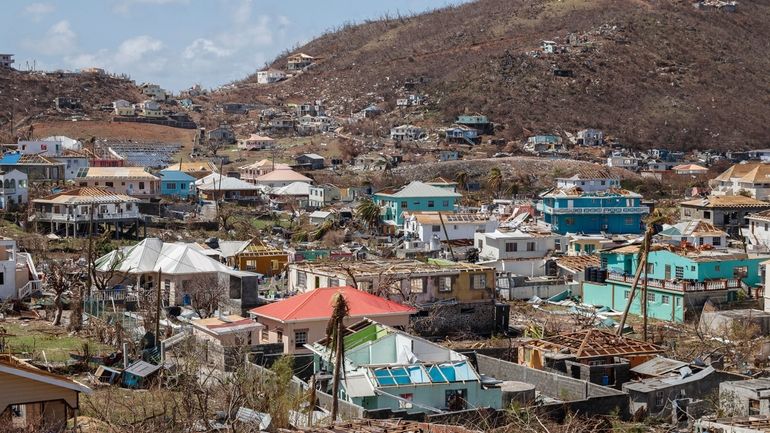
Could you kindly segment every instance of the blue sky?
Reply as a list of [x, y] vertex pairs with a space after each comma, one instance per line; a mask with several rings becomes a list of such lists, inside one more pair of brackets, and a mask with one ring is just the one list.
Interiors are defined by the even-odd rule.
[[74, 0], [40, 1], [2, 0], [0, 4], [0, 16], [10, 18], [0, 29], [0, 52], [15, 53], [17, 69], [25, 69], [35, 61], [36, 69], [49, 70], [61, 69], [73, 70], [92, 66], [130, 75], [134, 80], [154, 82], [172, 90], [184, 89], [195, 83], [213, 87], [241, 78], [257, 70], [284, 50], [306, 42], [327, 30], [348, 22], [358, 22], [385, 14], [420, 12], [467, 0], [138, 0]]

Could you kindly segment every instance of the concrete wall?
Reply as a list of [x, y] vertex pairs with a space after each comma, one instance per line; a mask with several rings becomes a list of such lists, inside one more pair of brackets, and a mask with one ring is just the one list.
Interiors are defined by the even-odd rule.
[[509, 310], [504, 308], [500, 309], [494, 301], [444, 305], [438, 304], [424, 310], [420, 313], [412, 316], [409, 330], [420, 336], [442, 336], [463, 331], [480, 335], [489, 335], [501, 330], [498, 328], [507, 328], [507, 318]]

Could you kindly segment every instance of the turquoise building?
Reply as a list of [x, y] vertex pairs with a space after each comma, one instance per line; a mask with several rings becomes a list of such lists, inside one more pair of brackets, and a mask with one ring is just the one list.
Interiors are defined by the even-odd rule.
[[[493, 379], [483, 381], [470, 360], [461, 354], [437, 344], [367, 319], [349, 327], [344, 338], [344, 374], [339, 395], [341, 399], [372, 411], [386, 409], [411, 413], [449, 411], [480, 408], [502, 409], [502, 391]], [[307, 346], [314, 354], [314, 372], [333, 371], [328, 348], [321, 341]]]
[[160, 182], [160, 187], [161, 195], [175, 197], [183, 199], [187, 199], [196, 195], [196, 191], [195, 184], [196, 178], [184, 172], [176, 170], [163, 170], [159, 172]]
[[595, 234], [636, 234], [643, 230], [642, 220], [649, 212], [649, 208], [641, 204], [642, 196], [636, 193], [621, 188], [618, 179], [611, 177], [605, 169], [597, 169], [578, 174], [572, 177], [557, 179], [557, 187], [541, 195], [544, 221], [551, 225], [553, 232], [561, 234], [572, 233]]
[[[766, 257], [751, 256], [745, 253], [713, 250], [675, 250], [668, 246], [654, 245], [649, 255], [649, 263], [646, 271], [648, 316], [657, 319], [683, 323], [689, 312], [697, 313], [707, 300], [717, 303], [736, 301], [740, 296], [753, 296], [754, 288], [762, 282], [760, 264]], [[607, 278], [603, 282], [585, 281], [582, 288], [584, 303], [599, 306], [606, 306], [619, 311], [623, 311], [629, 299], [637, 264], [639, 245], [629, 245], [600, 252], [602, 266], [607, 272]], [[641, 289], [646, 275], [642, 272], [637, 292], [631, 304], [630, 314], [641, 315]]]
[[436, 186], [417, 181], [413, 181], [407, 185], [397, 189], [387, 189], [379, 191], [373, 194], [373, 199], [381, 208], [381, 222], [399, 227], [403, 226], [403, 212], [421, 211], [454, 212], [457, 202], [463, 195], [450, 189]]

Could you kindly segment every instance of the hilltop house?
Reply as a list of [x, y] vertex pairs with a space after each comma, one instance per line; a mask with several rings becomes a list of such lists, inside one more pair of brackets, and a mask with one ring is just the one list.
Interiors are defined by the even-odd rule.
[[172, 171], [179, 171], [191, 176], [196, 179], [200, 179], [218, 171], [215, 164], [209, 161], [180, 162], [178, 163], [174, 163], [165, 168], [165, 170]]
[[274, 69], [266, 69], [268, 70], [258, 71], [257, 74], [257, 84], [269, 84], [277, 82], [282, 80], [286, 78], [286, 74], [282, 71]]
[[584, 146], [600, 146], [604, 144], [604, 135], [602, 130], [590, 129], [584, 129], [577, 132], [577, 137], [576, 144]]
[[770, 165], [763, 162], [747, 162], [733, 165], [727, 170], [709, 182], [712, 188], [712, 195], [720, 196], [730, 195], [728, 196], [747, 195], [758, 200], [766, 200], [770, 199]]
[[250, 201], [257, 200], [261, 193], [260, 187], [237, 178], [222, 175], [218, 173], [213, 173], [205, 177], [195, 181], [195, 187], [203, 199], [210, 200], [241, 201]]
[[[54, 233], [63, 236], [85, 236], [89, 233], [97, 233], [102, 226], [113, 227], [116, 237], [124, 236], [122, 228], [127, 228], [127, 235], [139, 237], [139, 225], [144, 223], [144, 217], [139, 211], [137, 204], [140, 200], [130, 196], [113, 192], [103, 188], [89, 187], [82, 187], [58, 193], [31, 201], [35, 213], [29, 218], [37, 232]], [[94, 225], [89, 229], [89, 223]]]
[[15, 62], [13, 58], [14, 54], [0, 54], [0, 67], [7, 68], [12, 68], [13, 63]]
[[58, 155], [51, 157], [52, 160], [60, 162], [64, 164], [64, 176], [65, 180], [72, 180], [76, 178], [80, 170], [89, 167], [89, 157], [85, 152], [69, 149], [63, 149]]
[[622, 234], [627, 233], [640, 233], [642, 226], [642, 217], [649, 213], [649, 208], [641, 204], [642, 195], [620, 188], [619, 179], [597, 174], [580, 174], [569, 178], [557, 178], [557, 187], [541, 195], [543, 199], [542, 208], [545, 222], [551, 225], [553, 231], [560, 234], [571, 233], [597, 234], [602, 233]]
[[627, 155], [619, 153], [614, 153], [607, 157], [606, 166], [613, 168], [622, 168], [634, 171], [638, 169], [640, 163], [640, 159], [635, 156], [631, 155]]
[[423, 242], [430, 242], [433, 237], [437, 237], [440, 241], [455, 240], [472, 240], [476, 234], [494, 231], [500, 225], [496, 218], [481, 214], [442, 213], [435, 211], [408, 211], [403, 213], [403, 229], [406, 236], [411, 239], [417, 239]]
[[529, 277], [542, 276], [546, 275], [545, 259], [554, 253], [561, 252], [566, 246], [566, 237], [558, 234], [531, 230], [523, 231], [519, 229], [508, 231], [502, 231], [498, 230], [480, 233], [475, 233], [474, 243], [479, 252], [479, 264], [496, 267], [498, 272], [506, 272]]
[[166, 91], [156, 84], [146, 83], [142, 83], [140, 87], [142, 94], [151, 98], [155, 101], [163, 101], [166, 99], [167, 95]]
[[323, 184], [316, 186], [311, 186], [309, 192], [309, 201], [308, 205], [312, 208], [321, 208], [333, 203], [341, 200], [341, 189], [332, 184]]
[[[461, 354], [437, 344], [370, 320], [364, 320], [345, 329], [344, 373], [340, 388], [340, 399], [360, 406], [367, 410], [385, 410], [413, 412], [453, 412], [474, 408], [502, 409], [502, 392], [497, 381], [483, 379], [468, 358]], [[315, 354], [315, 373], [333, 371], [328, 341], [321, 340], [304, 346]], [[324, 384], [323, 390], [328, 391], [331, 385], [330, 381]]]
[[682, 176], [701, 176], [707, 174], [709, 170], [706, 168], [696, 164], [681, 164], [675, 166], [671, 168], [674, 174]]
[[719, 196], [712, 195], [679, 203], [681, 220], [704, 220], [725, 231], [731, 236], [738, 236], [742, 227], [747, 226], [749, 222], [747, 218], [750, 214], [770, 209], [770, 203], [753, 198], [740, 195], [725, 195]]
[[290, 71], [298, 71], [303, 70], [313, 64], [316, 59], [312, 56], [308, 55], [304, 53], [297, 53], [290, 55], [287, 59], [287, 69]]
[[290, 169], [281, 169], [277, 168], [253, 179], [255, 184], [271, 188], [280, 188], [296, 182], [302, 182], [312, 184], [313, 180], [308, 177]]
[[390, 132], [390, 136], [391, 140], [398, 141], [414, 141], [423, 140], [427, 138], [427, 133], [423, 128], [412, 125], [405, 124], [391, 128]]
[[765, 210], [747, 216], [748, 223], [748, 227], [741, 228], [741, 233], [747, 245], [747, 249], [753, 252], [770, 252], [770, 210]]
[[[724, 303], [737, 300], [739, 291], [753, 297], [752, 288], [761, 283], [760, 264], [765, 258], [736, 251], [690, 248], [676, 248], [669, 245], [656, 245], [651, 248], [648, 265], [640, 283], [647, 279], [647, 304], [649, 317], [667, 321], [682, 322], [700, 309], [707, 300], [716, 303]], [[584, 303], [605, 306], [622, 311], [627, 303], [638, 264], [637, 259], [640, 245], [627, 245], [606, 250], [601, 252], [602, 267], [607, 271], [606, 279], [602, 281], [584, 281], [583, 286]], [[641, 311], [641, 296], [634, 296], [629, 312], [639, 315]]]
[[534, 153], [556, 153], [565, 151], [566, 147], [561, 136], [548, 134], [550, 135], [537, 135], [528, 137], [525, 147], [528, 150]]
[[153, 100], [147, 100], [134, 105], [134, 109], [137, 114], [143, 117], [154, 118], [160, 118], [165, 117], [159, 103]]
[[372, 199], [382, 208], [381, 221], [399, 227], [404, 224], [403, 212], [430, 211], [454, 213], [457, 202], [463, 195], [443, 188], [416, 181], [414, 181], [400, 188], [388, 188], [374, 193]]
[[479, 143], [480, 139], [478, 130], [464, 125], [454, 125], [443, 130], [447, 143], [475, 145]]
[[310, 170], [320, 170], [324, 168], [325, 164], [325, 158], [317, 154], [311, 153], [305, 153], [295, 157], [295, 164], [297, 168], [305, 169]]
[[213, 129], [207, 133], [207, 139], [209, 143], [220, 145], [227, 145], [231, 144], [236, 143], [236, 138], [235, 134], [233, 130], [229, 125], [225, 124], [221, 124], [218, 128]]
[[128, 101], [121, 99], [112, 102], [113, 109], [113, 113], [117, 116], [134, 116], [136, 113], [135, 106]]
[[68, 425], [74, 430], [80, 430], [82, 426], [78, 425], [77, 418], [78, 417], [80, 393], [91, 394], [91, 389], [80, 383], [63, 376], [39, 369], [24, 361], [9, 354], [1, 354], [0, 359], [0, 387], [3, 391], [0, 395], [0, 419], [10, 430], [55, 432], [69, 430]]
[[275, 208], [284, 209], [302, 209], [310, 207], [310, 195], [312, 186], [308, 183], [304, 182], [294, 182], [285, 186], [277, 188], [271, 188], [268, 192], [271, 198], [271, 203]]
[[144, 167], [90, 167], [84, 169], [79, 172], [75, 180], [80, 187], [99, 188], [105, 188], [117, 194], [123, 194], [140, 198], [152, 198], [157, 196], [160, 191], [160, 179], [146, 171]]
[[196, 190], [195, 186], [196, 178], [184, 172], [176, 170], [163, 170], [159, 172], [160, 180], [160, 195], [184, 199], [188, 199], [196, 196]]
[[256, 134], [251, 134], [248, 138], [242, 139], [238, 141], [238, 149], [250, 151], [259, 150], [271, 149], [275, 147], [275, 140], [269, 137]]
[[481, 115], [459, 115], [455, 120], [456, 124], [477, 130], [479, 134], [486, 135], [490, 135], [494, 133], [494, 124], [490, 122], [487, 116]]
[[0, 170], [7, 173], [16, 170], [26, 175], [30, 182], [60, 182], [65, 180], [65, 164], [50, 157], [47, 157], [40, 154], [24, 154], [17, 152], [6, 152], [0, 159]]
[[16, 239], [2, 237], [0, 240], [0, 300], [15, 299], [22, 299], [42, 289], [41, 275], [37, 271], [32, 256], [28, 253], [19, 251]]
[[365, 318], [372, 319], [384, 324], [405, 329], [409, 326], [410, 316], [417, 311], [412, 308], [348, 286], [321, 288], [272, 303], [255, 308], [249, 311], [250, 316], [263, 326], [259, 344], [282, 343], [286, 354], [303, 354], [312, 352], [304, 346], [324, 337], [327, 325], [332, 313], [333, 301], [336, 296], [343, 296], [348, 304], [349, 312], [345, 319], [345, 325], [351, 325]]
[[26, 205], [28, 202], [28, 176], [20, 171], [14, 169], [8, 172], [0, 172], [0, 210], [6, 211], [19, 205]]

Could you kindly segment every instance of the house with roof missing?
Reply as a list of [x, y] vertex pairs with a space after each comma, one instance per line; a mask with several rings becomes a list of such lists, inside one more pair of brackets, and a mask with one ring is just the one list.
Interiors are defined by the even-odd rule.
[[[341, 382], [340, 399], [356, 404], [367, 410], [389, 409], [395, 411], [439, 413], [452, 412], [474, 408], [485, 408], [500, 409], [502, 405], [502, 392], [499, 386], [501, 382], [480, 376], [466, 356], [437, 344], [374, 321], [366, 320], [347, 327], [344, 332], [344, 378]], [[328, 341], [320, 340], [306, 346], [315, 356], [315, 373], [333, 371]], [[330, 382], [321, 384], [324, 391], [329, 391]]]
[[532, 229], [526, 228], [511, 230], [496, 230], [474, 234], [474, 244], [479, 251], [479, 264], [495, 267], [498, 272], [507, 272], [523, 276], [533, 277], [546, 275], [546, 259], [551, 255], [562, 251], [566, 246], [566, 236]]
[[260, 344], [283, 343], [285, 354], [295, 354], [312, 353], [304, 345], [324, 338], [328, 322], [331, 317], [335, 296], [343, 296], [348, 303], [349, 313], [345, 320], [345, 325], [351, 325], [367, 318], [389, 326], [405, 329], [409, 326], [410, 316], [417, 312], [414, 308], [347, 286], [321, 288], [251, 309], [248, 313], [262, 326]]
[[290, 71], [300, 71], [312, 65], [316, 59], [312, 56], [308, 55], [304, 53], [297, 53], [290, 55], [287, 59], [287, 69]]
[[749, 221], [747, 227], [741, 227], [741, 234], [746, 243], [747, 250], [754, 252], [770, 252], [770, 209], [750, 214], [745, 218]]
[[314, 153], [306, 153], [295, 157], [295, 164], [297, 167], [309, 170], [320, 170], [324, 168], [325, 164], [325, 159], [324, 157]]
[[679, 203], [680, 211], [680, 219], [685, 220], [703, 220], [722, 230], [726, 231], [730, 236], [739, 236], [742, 227], [749, 225], [748, 216], [752, 214], [770, 209], [770, 203], [753, 198], [740, 195], [711, 195]]
[[[719, 385], [719, 398], [731, 402], [731, 406], [734, 410], [735, 415], [740, 416], [766, 416], [770, 415], [770, 379], [766, 378], [758, 378], [754, 379], [724, 382]], [[741, 432], [745, 430], [732, 430], [737, 432]]]
[[80, 383], [63, 376], [39, 369], [20, 359], [8, 354], [0, 354], [0, 390], [0, 419], [6, 426], [32, 431], [63, 431], [70, 421], [77, 429], [77, 417], [79, 410], [79, 394], [92, 394], [91, 389]]
[[156, 287], [159, 271], [164, 294], [162, 300], [164, 306], [190, 305], [190, 290], [197, 290], [201, 287], [215, 287], [226, 292], [227, 303], [240, 311], [253, 307], [257, 302], [257, 283], [258, 275], [252, 272], [232, 269], [207, 254], [209, 248], [197, 244], [164, 242], [157, 238], [147, 238], [132, 246], [121, 247], [97, 259], [95, 263], [96, 272], [112, 277], [111, 284], [121, 284], [133, 283], [134, 287], [150, 290]]
[[480, 135], [490, 135], [494, 133], [494, 125], [486, 115], [461, 115], [456, 117], [455, 122], [456, 124], [477, 130]]
[[403, 212], [428, 211], [454, 213], [456, 204], [463, 195], [445, 188], [431, 185], [418, 181], [413, 181], [400, 188], [388, 188], [374, 193], [372, 198], [382, 209], [381, 220], [386, 223], [398, 227], [402, 226], [404, 222]]
[[405, 124], [391, 128], [390, 133], [390, 139], [396, 141], [414, 141], [423, 140], [427, 138], [427, 133], [425, 129], [413, 125]]
[[255, 185], [236, 178], [222, 175], [218, 173], [213, 173], [194, 182], [195, 186], [201, 197], [207, 200], [246, 201], [250, 201], [257, 200], [261, 194], [261, 189]]
[[26, 205], [28, 202], [28, 194], [29, 188], [27, 175], [18, 170], [13, 169], [7, 172], [0, 172], [0, 210], [5, 211], [14, 208], [19, 205]]
[[[234, 250], [229, 254], [225, 254], [224, 248], [221, 248], [227, 264], [236, 269], [258, 273], [265, 276], [271, 276], [278, 275], [284, 272], [289, 259], [289, 254], [285, 251], [263, 242], [258, 242], [254, 239], [242, 243], [242, 246]], [[220, 248], [223, 244], [220, 240]]]
[[179, 171], [194, 177], [196, 179], [200, 179], [213, 173], [218, 172], [216, 165], [210, 161], [192, 161], [184, 162], [180, 161], [180, 162], [171, 164], [163, 170]]
[[286, 73], [282, 71], [274, 69], [266, 69], [268, 70], [258, 71], [257, 74], [257, 84], [270, 84], [286, 79]]
[[201, 344], [202, 352], [197, 355], [202, 356], [202, 361], [223, 370], [228, 371], [237, 363], [241, 362], [239, 349], [257, 344], [262, 326], [251, 319], [235, 314], [221, 315], [190, 321], [193, 337]]
[[463, 214], [450, 212], [444, 213], [432, 211], [403, 212], [404, 223], [403, 228], [404, 234], [410, 239], [415, 239], [425, 242], [429, 242], [435, 237], [442, 241], [453, 240], [472, 240], [476, 234], [494, 231], [499, 225], [497, 218], [481, 214]]
[[80, 187], [87, 188], [100, 188], [107, 189], [117, 194], [147, 199], [156, 197], [160, 192], [160, 178], [151, 174], [143, 167], [89, 167], [79, 172], [75, 181]]
[[[80, 187], [31, 201], [34, 213], [29, 219], [37, 233], [51, 233], [66, 237], [86, 236], [90, 233], [98, 233], [102, 227], [114, 230], [116, 238], [125, 237], [140, 237], [139, 230], [140, 226], [146, 231], [144, 216], [140, 213], [137, 203], [139, 199], [123, 194], [118, 194], [103, 188], [89, 187]], [[93, 227], [88, 226], [93, 223]]]
[[605, 170], [592, 170], [586, 173], [580, 173], [570, 178], [558, 178], [557, 187], [542, 194], [542, 210], [545, 222], [551, 225], [552, 231], [559, 234], [572, 233], [595, 234], [603, 233], [620, 234], [641, 233], [643, 217], [649, 213], [649, 208], [641, 203], [642, 195], [621, 188], [618, 179], [611, 176]]
[[163, 196], [185, 199], [194, 198], [197, 194], [196, 188], [195, 186], [196, 178], [184, 172], [176, 170], [163, 170], [158, 173], [160, 180], [160, 194]]
[[770, 164], [762, 162], [747, 162], [734, 165], [710, 181], [712, 189], [712, 195], [719, 196], [735, 196], [745, 194], [753, 198], [760, 200], [766, 200], [770, 199]]
[[600, 146], [604, 144], [604, 135], [602, 130], [588, 128], [578, 131], [576, 135], [577, 136], [576, 143], [577, 145], [588, 146]]
[[6, 152], [0, 159], [0, 169], [4, 172], [9, 172], [16, 170], [27, 175], [29, 182], [59, 182], [65, 180], [65, 164], [50, 157], [47, 157], [40, 154], [25, 154], [17, 152]]
[[631, 368], [644, 362], [663, 352], [663, 349], [653, 344], [618, 335], [610, 331], [593, 328], [587, 330], [561, 334], [541, 339], [537, 339], [526, 342], [518, 348], [518, 363], [533, 368], [548, 371], [593, 383], [620, 389], [623, 383], [629, 381]]
[[[646, 280], [648, 317], [680, 323], [694, 314], [698, 314], [707, 300], [717, 304], [737, 301], [739, 291], [748, 296], [755, 296], [753, 288], [761, 283], [760, 263], [768, 258], [733, 250], [718, 250], [710, 248], [679, 248], [669, 245], [654, 244], [648, 257], [646, 272], [642, 272], [640, 285]], [[600, 253], [602, 266], [608, 273], [603, 281], [585, 281], [582, 285], [584, 303], [599, 306], [606, 306], [619, 311], [624, 310], [629, 300], [632, 285], [638, 264], [639, 244], [633, 244], [604, 250]], [[640, 316], [642, 299], [638, 291], [631, 302], [630, 313]]]
[[717, 249], [727, 249], [727, 233], [717, 228], [711, 223], [701, 220], [690, 220], [680, 222], [674, 225], [664, 224], [663, 229], [654, 238], [656, 242], [665, 243], [676, 246], [691, 246], [699, 248], [710, 247]]

